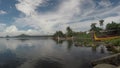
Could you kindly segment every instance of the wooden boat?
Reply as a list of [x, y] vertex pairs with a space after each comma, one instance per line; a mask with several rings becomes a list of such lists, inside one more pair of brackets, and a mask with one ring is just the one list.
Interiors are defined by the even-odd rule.
[[108, 37], [110, 36], [104, 37], [97, 37], [94, 31], [94, 40], [96, 41], [109, 40], [111, 39], [120, 38], [120, 36], [112, 36]]

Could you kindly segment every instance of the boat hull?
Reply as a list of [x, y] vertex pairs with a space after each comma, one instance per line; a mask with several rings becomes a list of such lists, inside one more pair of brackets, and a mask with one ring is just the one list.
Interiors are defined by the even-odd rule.
[[100, 38], [96, 36], [95, 32], [94, 34], [94, 40], [96, 41], [109, 40], [117, 38], [120, 38], [120, 36], [107, 37], [100, 37]]

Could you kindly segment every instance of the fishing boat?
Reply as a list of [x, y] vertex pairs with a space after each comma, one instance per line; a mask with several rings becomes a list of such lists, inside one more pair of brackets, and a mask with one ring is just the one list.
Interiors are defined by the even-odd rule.
[[118, 38], [120, 38], [120, 36], [113, 36], [101, 37], [97, 37], [97, 36], [94, 31], [94, 40], [97, 41], [108, 40]]

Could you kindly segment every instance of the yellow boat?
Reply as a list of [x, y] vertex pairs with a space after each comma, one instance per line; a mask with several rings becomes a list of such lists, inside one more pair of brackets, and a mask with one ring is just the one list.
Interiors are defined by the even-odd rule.
[[94, 31], [94, 40], [97, 41], [108, 40], [118, 38], [120, 38], [120, 36], [116, 36], [108, 37], [97, 37]]

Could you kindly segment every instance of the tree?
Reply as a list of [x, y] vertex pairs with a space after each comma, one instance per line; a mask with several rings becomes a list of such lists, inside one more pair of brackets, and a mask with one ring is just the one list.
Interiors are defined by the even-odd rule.
[[106, 33], [114, 35], [115, 34], [120, 34], [120, 23], [117, 23], [112, 21], [112, 23], [108, 23], [106, 26], [106, 30], [109, 32]]
[[62, 31], [58, 31], [59, 37], [64, 37], [64, 35]]
[[70, 37], [74, 36], [73, 35], [73, 32], [71, 28], [69, 27], [66, 28], [67, 32], [67, 36]]
[[90, 32], [91, 31], [95, 31], [96, 27], [96, 23], [92, 23], [91, 26]]
[[55, 32], [54, 37], [65, 37], [64, 33], [61, 31], [56, 31], [56, 34]]
[[7, 35], [6, 34], [6, 38], [9, 38], [11, 36]]
[[100, 23], [101, 28], [103, 28], [104, 23], [103, 25], [104, 20], [99, 20], [99, 25]]
[[99, 33], [101, 31], [99, 30], [103, 30], [101, 28], [97, 27], [96, 28], [96, 23], [92, 23], [91, 26], [90, 32], [91, 31], [93, 31]]

